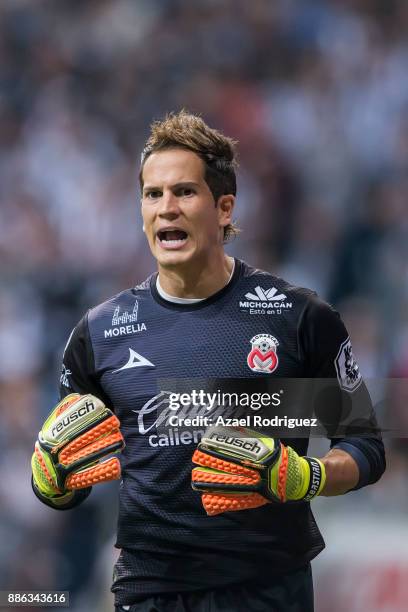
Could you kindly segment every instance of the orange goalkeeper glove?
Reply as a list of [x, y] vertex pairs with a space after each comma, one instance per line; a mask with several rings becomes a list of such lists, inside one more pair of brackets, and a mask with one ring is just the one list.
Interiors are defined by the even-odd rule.
[[295, 450], [277, 440], [255, 431], [242, 427], [212, 426], [207, 430], [191, 460], [200, 466], [192, 470], [192, 488], [203, 493], [202, 501], [207, 514], [213, 515], [228, 511], [255, 508], [271, 502], [308, 501], [321, 493], [326, 479], [324, 465], [319, 459], [299, 456]]
[[62, 400], [49, 415], [39, 433], [31, 463], [33, 488], [37, 496], [48, 505], [58, 508], [70, 506], [76, 491], [81, 489], [88, 494], [92, 485], [112, 480], [119, 479], [121, 472], [119, 460], [115, 457], [105, 458], [123, 449], [125, 444], [119, 428], [120, 423], [117, 417], [96, 396], [72, 394]]

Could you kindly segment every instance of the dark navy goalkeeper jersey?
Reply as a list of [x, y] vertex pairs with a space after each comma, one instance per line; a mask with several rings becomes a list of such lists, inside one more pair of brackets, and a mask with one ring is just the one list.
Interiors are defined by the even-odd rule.
[[[164, 592], [197, 590], [264, 578], [293, 570], [305, 564], [323, 549], [324, 544], [308, 503], [269, 504], [260, 508], [208, 517], [204, 511], [199, 494], [191, 489], [191, 457], [205, 428], [204, 420], [196, 426], [184, 426], [181, 417], [221, 416], [224, 409], [222, 404], [207, 405], [201, 398], [189, 403], [187, 394], [205, 389], [251, 390], [276, 379], [334, 378], [342, 393], [368, 395], [353, 357], [347, 332], [337, 313], [311, 291], [294, 287], [280, 279], [236, 260], [233, 276], [228, 285], [208, 299], [192, 304], [178, 304], [164, 300], [157, 291], [155, 274], [137, 287], [124, 291], [88, 312], [73, 331], [66, 347], [61, 378], [61, 393], [92, 393], [102, 399], [119, 417], [126, 446], [121, 456], [122, 474], [117, 543], [122, 552], [116, 567], [113, 588], [118, 604], [132, 603], [137, 597]], [[384, 454], [380, 436], [345, 437], [331, 441], [352, 454], [360, 468], [360, 486], [376, 481], [384, 470]], [[240, 417], [253, 412], [252, 407], [225, 407], [225, 415]], [[306, 437], [287, 441], [302, 455], [306, 454], [308, 441]]]

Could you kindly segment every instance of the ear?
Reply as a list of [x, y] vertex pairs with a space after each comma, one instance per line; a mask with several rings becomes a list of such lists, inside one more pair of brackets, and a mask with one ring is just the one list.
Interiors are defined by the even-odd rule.
[[219, 197], [217, 204], [219, 222], [221, 227], [225, 227], [232, 223], [232, 215], [235, 202], [235, 195], [230, 194], [224, 195]]

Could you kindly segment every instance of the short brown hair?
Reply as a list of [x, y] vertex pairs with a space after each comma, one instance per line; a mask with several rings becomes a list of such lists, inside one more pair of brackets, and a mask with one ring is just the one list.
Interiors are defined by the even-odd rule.
[[[179, 112], [168, 114], [163, 121], [154, 121], [150, 127], [151, 132], [143, 150], [141, 158], [141, 166], [139, 177], [141, 189], [143, 189], [143, 171], [144, 163], [152, 153], [166, 149], [177, 148], [189, 150], [197, 154], [203, 161], [205, 165], [205, 173], [204, 177], [211, 191], [217, 206], [218, 199], [223, 195], [236, 195], [236, 177], [235, 170], [237, 166], [236, 153], [236, 141], [224, 135], [217, 130], [209, 127], [200, 116], [188, 113], [185, 109]], [[224, 229], [224, 243], [238, 234], [240, 230], [233, 223], [227, 225]]]

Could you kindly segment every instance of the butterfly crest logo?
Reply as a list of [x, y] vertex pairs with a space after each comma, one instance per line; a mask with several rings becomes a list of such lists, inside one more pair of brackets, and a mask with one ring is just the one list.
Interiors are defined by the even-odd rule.
[[270, 374], [276, 370], [279, 362], [277, 352], [277, 348], [279, 344], [278, 340], [274, 337], [268, 334], [258, 334], [250, 340], [252, 348], [247, 357], [247, 365], [252, 371], [265, 374]]

